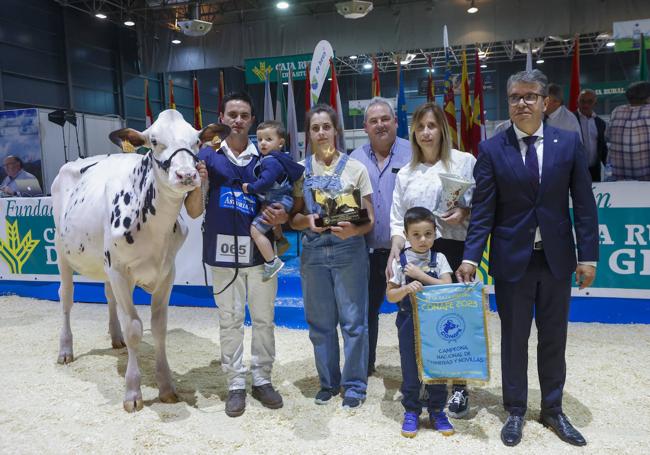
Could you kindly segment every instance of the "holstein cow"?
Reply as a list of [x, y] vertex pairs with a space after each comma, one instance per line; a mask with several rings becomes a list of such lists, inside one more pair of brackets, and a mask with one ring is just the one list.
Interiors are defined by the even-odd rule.
[[[68, 163], [63, 166], [52, 185], [53, 210], [56, 229], [56, 248], [61, 279], [59, 294], [63, 310], [63, 326], [61, 332], [58, 362], [63, 364], [73, 361], [72, 335], [70, 324], [70, 313], [73, 302], [73, 271], [105, 283], [105, 293], [109, 309], [109, 329], [113, 348], [128, 347], [124, 408], [131, 413], [143, 407], [137, 356], [138, 345], [142, 337], [143, 327], [132, 300], [134, 287], [139, 286], [151, 294], [151, 327], [155, 342], [156, 372], [160, 401], [176, 402], [177, 398], [165, 352], [167, 309], [175, 274], [175, 257], [187, 234], [187, 228], [179, 213], [186, 194], [200, 185], [196, 154], [202, 142], [219, 141], [229, 134], [229, 127], [213, 124], [197, 132], [176, 110], [165, 110], [149, 128], [142, 132], [131, 129], [121, 129], [110, 134], [109, 138], [119, 146], [146, 146], [152, 149], [146, 155], [124, 154], [97, 156]], [[121, 328], [117, 318], [116, 302], [120, 309]]]

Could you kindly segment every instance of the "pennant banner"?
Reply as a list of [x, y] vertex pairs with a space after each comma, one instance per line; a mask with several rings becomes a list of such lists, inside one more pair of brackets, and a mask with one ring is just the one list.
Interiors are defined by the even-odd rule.
[[329, 70], [329, 63], [333, 56], [333, 50], [331, 45], [327, 40], [322, 40], [316, 46], [310, 66], [310, 91], [311, 107], [317, 103]]
[[149, 93], [148, 89], [149, 85], [149, 82], [146, 78], [144, 81], [145, 103], [145, 124], [146, 128], [150, 127], [154, 121], [149, 99]]
[[483, 293], [483, 283], [477, 282], [471, 285], [459, 284], [425, 286], [422, 291], [411, 297], [413, 308], [416, 343], [416, 354], [419, 372], [422, 382], [430, 384], [455, 380], [489, 382], [489, 351], [487, 327], [487, 303]]

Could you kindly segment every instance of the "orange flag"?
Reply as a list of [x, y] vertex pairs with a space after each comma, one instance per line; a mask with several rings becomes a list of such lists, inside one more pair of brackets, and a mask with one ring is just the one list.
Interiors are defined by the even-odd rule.
[[172, 109], [176, 109], [176, 105], [174, 97], [173, 85], [173, 81], [170, 77], [169, 82], [169, 108]]
[[222, 108], [223, 99], [225, 95], [225, 87], [223, 70], [221, 70], [220, 73], [219, 83], [218, 102], [217, 110], [219, 113]]
[[381, 95], [380, 82], [379, 77], [379, 73], [377, 63], [375, 58], [373, 56], [373, 72], [371, 90], [371, 97], [380, 97]]
[[199, 92], [198, 83], [196, 76], [194, 76], [193, 83], [193, 89], [194, 111], [194, 125], [195, 129], [202, 129], [202, 116], [201, 112]]

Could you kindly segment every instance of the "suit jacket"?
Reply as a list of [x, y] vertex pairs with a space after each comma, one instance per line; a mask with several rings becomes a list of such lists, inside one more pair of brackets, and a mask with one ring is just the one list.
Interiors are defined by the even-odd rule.
[[[601, 163], [606, 164], [607, 152], [608, 152], [607, 143], [605, 137], [606, 123], [603, 119], [596, 115], [594, 118], [597, 132], [597, 155]], [[585, 132], [582, 129], [582, 123], [580, 123], [580, 119], [578, 111], [575, 111], [574, 114], [578, 120], [583, 136], [583, 144], [584, 142], [584, 136]], [[599, 169], [601, 167], [598, 165]]]
[[539, 225], [543, 242], [543, 250], [553, 275], [559, 279], [569, 276], [576, 269], [576, 253], [569, 208], [569, 195], [572, 199], [579, 261], [597, 261], [599, 244], [597, 210], [582, 145], [577, 133], [569, 132], [545, 125], [541, 184], [536, 192], [526, 170], [514, 129], [510, 128], [479, 144], [479, 154], [474, 170], [476, 186], [472, 202], [472, 211], [463, 258], [480, 264], [483, 250], [491, 234], [489, 265], [490, 273], [494, 278], [509, 281], [518, 281], [524, 274], [532, 254], [536, 227]]

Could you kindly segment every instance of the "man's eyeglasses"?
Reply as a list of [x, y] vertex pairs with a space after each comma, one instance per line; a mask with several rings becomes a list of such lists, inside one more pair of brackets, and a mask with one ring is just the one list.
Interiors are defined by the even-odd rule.
[[544, 97], [544, 95], [536, 93], [528, 93], [524, 95], [513, 94], [508, 96], [508, 101], [511, 106], [515, 106], [519, 104], [522, 99], [526, 105], [534, 105], [538, 101], [539, 97]]

